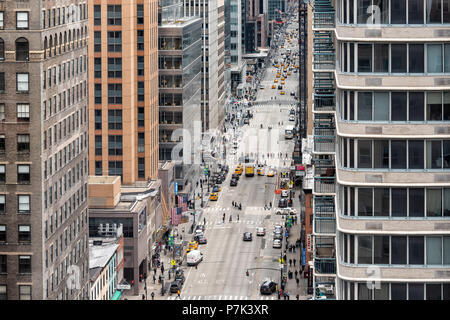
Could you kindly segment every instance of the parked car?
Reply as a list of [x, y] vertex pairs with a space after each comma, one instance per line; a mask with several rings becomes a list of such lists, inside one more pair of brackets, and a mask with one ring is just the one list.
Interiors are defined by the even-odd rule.
[[195, 230], [198, 231], [196, 230], [201, 230], [203, 233], [206, 229], [205, 226], [202, 224], [200, 224], [196, 226]]
[[282, 246], [282, 239], [274, 239], [273, 244], [273, 248], [278, 249], [276, 248], [281, 248]]
[[190, 266], [194, 266], [199, 264], [203, 259], [203, 254], [198, 250], [193, 250], [187, 254], [187, 265]]
[[237, 186], [238, 182], [237, 184], [237, 179], [231, 179], [230, 182], [230, 186]]
[[297, 212], [297, 210], [293, 208], [289, 208], [290, 207], [286, 208], [279, 208], [274, 212], [278, 215], [289, 215], [296, 214]]
[[283, 236], [281, 232], [277, 231], [278, 232], [274, 232], [273, 236], [274, 240], [279, 239], [277, 240], [282, 240], [283, 238]]
[[252, 241], [252, 233], [248, 232], [244, 232], [243, 237], [243, 241]]
[[232, 174], [232, 179], [234, 179], [238, 181], [240, 177], [240, 175], [235, 173]]
[[170, 288], [170, 292], [173, 293], [177, 293], [178, 290], [181, 290], [182, 286], [181, 282], [177, 280], [175, 280], [171, 283]]
[[270, 295], [276, 291], [277, 283], [274, 283], [276, 282], [269, 280], [267, 280], [263, 282], [260, 287], [260, 293], [263, 294], [268, 294]]
[[207, 240], [205, 236], [203, 235], [197, 235], [199, 236], [195, 236], [194, 238], [198, 243], [199, 244], [207, 244]]
[[287, 190], [282, 190], [281, 195], [282, 198], [287, 198], [289, 195], [289, 191]]
[[278, 231], [281, 233], [283, 232], [283, 227], [279, 224], [278, 224], [274, 226], [274, 234], [277, 230]]
[[243, 123], [245, 124], [249, 124], [249, 119], [248, 118], [244, 118]]
[[214, 186], [212, 190], [212, 192], [216, 192], [216, 193], [221, 191], [221, 188], [217, 186]]
[[256, 236], [264, 236], [265, 234], [265, 228], [263, 227], [258, 227], [257, 230], [256, 234], [258, 235]]
[[182, 286], [184, 284], [185, 278], [183, 270], [181, 268], [177, 268], [176, 271], [175, 275], [175, 279], [173, 280], [178, 281], [181, 283]]

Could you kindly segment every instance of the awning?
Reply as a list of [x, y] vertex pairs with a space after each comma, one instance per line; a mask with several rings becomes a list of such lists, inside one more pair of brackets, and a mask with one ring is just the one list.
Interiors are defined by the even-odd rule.
[[120, 298], [122, 294], [123, 293], [119, 290], [117, 290], [112, 297], [111, 301], [112, 300], [120, 300]]

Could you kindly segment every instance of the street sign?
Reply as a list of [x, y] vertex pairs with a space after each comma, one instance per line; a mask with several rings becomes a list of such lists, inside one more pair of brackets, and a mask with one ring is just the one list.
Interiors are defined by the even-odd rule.
[[307, 242], [306, 240], [307, 248], [308, 252], [311, 252], [311, 235], [309, 234], [307, 234]]
[[172, 259], [171, 261], [171, 265], [174, 266], [175, 266], [176, 262], [176, 261]]
[[302, 265], [305, 266], [306, 264], [306, 252], [305, 248], [303, 248], [302, 259]]
[[178, 192], [178, 182], [175, 182], [174, 185], [174, 190], [176, 196]]
[[127, 284], [117, 284], [116, 288], [119, 290], [129, 290], [131, 289], [131, 285]]

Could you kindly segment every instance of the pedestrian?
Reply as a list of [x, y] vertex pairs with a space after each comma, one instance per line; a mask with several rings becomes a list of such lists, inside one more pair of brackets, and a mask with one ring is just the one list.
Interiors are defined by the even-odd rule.
[[142, 300], [146, 300], [145, 295], [146, 294], [142, 294]]
[[299, 277], [298, 276], [298, 272], [299, 271], [295, 270], [295, 278]]
[[289, 259], [289, 265], [291, 268], [292, 264], [292, 259]]
[[181, 300], [180, 294], [181, 294], [180, 290], [178, 288], [177, 293], [177, 298]]
[[164, 274], [164, 266], [162, 262], [161, 265], [161, 273]]
[[156, 279], [155, 273], [153, 276], [153, 283], [155, 283]]
[[237, 221], [239, 221], [239, 214], [237, 214]]
[[152, 300], [154, 300], [154, 295], [155, 295], [153, 291], [151, 293]]
[[154, 275], [156, 275], [157, 269], [158, 268], [154, 268], [153, 271], [154, 271]]
[[297, 294], [296, 297], [297, 300], [299, 300], [299, 294]]

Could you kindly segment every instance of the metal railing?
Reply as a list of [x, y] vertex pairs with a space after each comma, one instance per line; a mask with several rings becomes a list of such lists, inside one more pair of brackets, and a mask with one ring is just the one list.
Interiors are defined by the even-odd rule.
[[314, 192], [317, 193], [335, 194], [336, 190], [335, 177], [314, 177]]
[[336, 259], [334, 258], [319, 258], [315, 257], [314, 260], [314, 266], [316, 274], [335, 274], [336, 272]]

